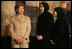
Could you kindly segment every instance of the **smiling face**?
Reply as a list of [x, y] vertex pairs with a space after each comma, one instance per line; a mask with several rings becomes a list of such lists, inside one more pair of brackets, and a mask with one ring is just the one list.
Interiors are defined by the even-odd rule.
[[44, 12], [44, 8], [42, 4], [40, 4], [40, 10], [42, 14]]
[[17, 10], [18, 14], [23, 14], [24, 12], [24, 7], [23, 6], [19, 6], [19, 8]]

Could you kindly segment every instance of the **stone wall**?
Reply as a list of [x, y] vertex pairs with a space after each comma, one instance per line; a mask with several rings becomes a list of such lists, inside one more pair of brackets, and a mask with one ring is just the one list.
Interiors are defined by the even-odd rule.
[[10, 17], [15, 15], [14, 7], [15, 5], [15, 1], [1, 1], [1, 36], [8, 36], [9, 34], [9, 25]]

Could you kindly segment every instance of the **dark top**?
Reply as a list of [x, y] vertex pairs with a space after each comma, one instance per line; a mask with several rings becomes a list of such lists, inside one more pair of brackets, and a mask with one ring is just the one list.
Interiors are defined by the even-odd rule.
[[68, 25], [65, 18], [66, 17], [64, 11], [61, 7], [58, 7], [54, 9], [57, 13], [57, 20], [54, 26], [54, 32], [53, 30], [54, 34], [54, 39], [59, 41], [56, 42], [60, 41], [64, 41], [65, 40], [66, 41], [68, 39], [69, 35]]
[[37, 26], [36, 31], [37, 35], [43, 35], [44, 39], [46, 38], [51, 39], [51, 33], [52, 27], [54, 24], [53, 15], [52, 14], [48, 12], [45, 12], [41, 14], [38, 18]]
[[57, 40], [60, 41], [66, 41], [69, 37], [69, 35], [68, 24], [67, 24], [65, 19], [63, 17], [62, 19], [58, 19], [55, 24], [54, 27], [54, 32], [53, 30], [54, 34], [54, 41], [55, 39], [57, 43]]

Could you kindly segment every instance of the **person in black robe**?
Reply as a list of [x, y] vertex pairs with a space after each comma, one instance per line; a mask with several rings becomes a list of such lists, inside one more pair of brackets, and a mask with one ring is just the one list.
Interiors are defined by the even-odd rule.
[[56, 47], [57, 48], [69, 48], [70, 44], [69, 46], [69, 34], [68, 25], [66, 21], [65, 16], [64, 10], [60, 7], [56, 7], [54, 10], [54, 15], [57, 16], [57, 19], [55, 24], [54, 25], [53, 34], [55, 35], [53, 35]]
[[54, 25], [54, 21], [53, 16], [52, 14], [48, 12], [49, 8], [49, 5], [47, 3], [43, 2], [40, 4], [40, 9], [42, 13], [40, 14], [38, 18], [36, 31], [37, 37], [38, 41], [39, 39], [39, 44], [40, 44], [39, 48], [50, 48], [50, 43], [52, 40], [51, 39], [52, 35], [51, 34], [52, 26]]

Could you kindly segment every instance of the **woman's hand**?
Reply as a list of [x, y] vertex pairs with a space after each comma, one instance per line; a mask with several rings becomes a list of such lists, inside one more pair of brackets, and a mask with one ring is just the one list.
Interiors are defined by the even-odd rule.
[[20, 43], [24, 41], [24, 38], [23, 38], [19, 40]]
[[20, 39], [17, 38], [16, 40], [19, 44], [20, 43], [24, 41], [24, 38]]
[[50, 40], [51, 44], [54, 45], [55, 45], [55, 42], [52, 40]]
[[40, 40], [44, 39], [43, 38], [43, 36], [41, 35], [37, 35], [37, 39]]

